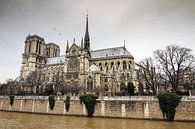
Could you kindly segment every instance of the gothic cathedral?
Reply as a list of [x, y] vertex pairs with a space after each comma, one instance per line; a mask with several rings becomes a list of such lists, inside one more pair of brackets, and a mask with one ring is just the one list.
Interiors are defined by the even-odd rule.
[[67, 85], [72, 85], [84, 87], [89, 91], [90, 91], [96, 88], [102, 88], [108, 92], [119, 92], [125, 90], [128, 84], [129, 83], [133, 83], [137, 91], [137, 71], [136, 73], [134, 58], [125, 47], [125, 46], [110, 48], [95, 50], [90, 50], [90, 39], [88, 27], [88, 15], [86, 18], [86, 30], [84, 40], [81, 40], [81, 43], [75, 43], [75, 39], [70, 45], [67, 41], [65, 55], [60, 55], [60, 49], [58, 45], [54, 43], [46, 43], [42, 37], [35, 35], [28, 35], [26, 38], [20, 77], [24, 79], [28, 77], [29, 74], [35, 71], [41, 74], [41, 78], [44, 78], [44, 85], [53, 84], [57, 81], [63, 81]]

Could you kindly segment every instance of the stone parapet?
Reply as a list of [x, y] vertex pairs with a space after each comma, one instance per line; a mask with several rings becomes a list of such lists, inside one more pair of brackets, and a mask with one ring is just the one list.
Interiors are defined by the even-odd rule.
[[[95, 108], [94, 116], [101, 117], [127, 118], [146, 119], [164, 119], [161, 111], [159, 105], [157, 98], [153, 96], [103, 96], [105, 97], [100, 97], [97, 101]], [[55, 106], [53, 110], [50, 110], [49, 107], [48, 96], [15, 96], [13, 105], [11, 106], [9, 102], [9, 97], [7, 96], [0, 96], [0, 110], [5, 111], [10, 111], [23, 112], [32, 113], [53, 114], [68, 115], [83, 116], [87, 116], [85, 105], [80, 103], [79, 96], [72, 96], [70, 99], [70, 106], [69, 111], [66, 111], [64, 103], [64, 98], [66, 97], [61, 96], [57, 96]], [[176, 109], [176, 113], [175, 120], [186, 121], [195, 121], [195, 97], [193, 96], [184, 96]]]

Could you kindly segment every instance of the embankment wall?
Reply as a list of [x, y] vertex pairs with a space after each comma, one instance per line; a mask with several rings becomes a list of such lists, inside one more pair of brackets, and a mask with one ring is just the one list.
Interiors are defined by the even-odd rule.
[[[106, 97], [108, 96], [98, 99], [98, 100], [95, 107], [95, 111], [94, 116], [103, 117], [125, 118], [148, 119], [163, 119], [162, 113], [160, 109], [158, 101], [155, 97], [149, 96], [135, 96], [113, 97]], [[8, 96], [0, 96], [0, 110], [5, 111], [12, 111], [32, 113], [54, 114], [82, 116], [86, 116], [87, 114], [86, 110], [85, 105], [80, 103], [80, 101], [78, 97], [71, 97], [70, 103], [70, 107], [68, 113], [65, 109], [63, 98], [64, 97], [57, 97], [54, 109], [52, 110], [51, 111], [49, 107], [48, 96], [15, 96], [13, 105], [11, 107], [10, 103], [9, 98]], [[181, 101], [176, 109], [176, 113], [175, 120], [186, 121], [195, 121], [195, 97], [183, 97]]]

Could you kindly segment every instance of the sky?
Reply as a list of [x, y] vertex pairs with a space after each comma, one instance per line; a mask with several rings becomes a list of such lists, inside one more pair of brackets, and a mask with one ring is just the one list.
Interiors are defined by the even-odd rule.
[[127, 50], [134, 56], [136, 63], [143, 59], [152, 56], [154, 51], [158, 49], [164, 49], [167, 45], [174, 44], [191, 49], [195, 56], [195, 0], [0, 0], [0, 82], [2, 83], [11, 78], [13, 79], [20, 75], [19, 74], [22, 60], [22, 55], [24, 48], [24, 40], [28, 34], [36, 34], [44, 38], [47, 43], [52, 42], [57, 43], [61, 49], [61, 55], [64, 55], [67, 39], [71, 43], [75, 37], [77, 44], [80, 44], [81, 38], [84, 36], [85, 30], [86, 15], [88, 11], [89, 19], [89, 31], [91, 42], [91, 50], [115, 47], [124, 45], [124, 39]]

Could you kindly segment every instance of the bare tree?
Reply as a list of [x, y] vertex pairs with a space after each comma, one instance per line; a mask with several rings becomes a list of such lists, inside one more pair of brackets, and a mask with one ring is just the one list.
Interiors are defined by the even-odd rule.
[[57, 88], [58, 91], [63, 95], [67, 93], [69, 91], [67, 85], [64, 84], [66, 83], [60, 83], [58, 87]]
[[40, 85], [41, 87], [44, 81], [44, 78], [42, 72], [41, 71], [37, 72], [39, 71], [35, 71], [31, 73], [30, 73], [26, 79], [25, 80], [25, 85], [29, 87], [31, 92], [37, 93], [41, 92], [39, 90]]
[[12, 79], [8, 79], [7, 82], [7, 86], [8, 94], [15, 94], [16, 91], [15, 91], [17, 83], [16, 81]]
[[140, 80], [143, 80], [145, 84], [147, 89], [151, 89], [154, 94], [156, 94], [158, 83], [158, 74], [156, 72], [156, 68], [154, 62], [152, 58], [146, 58], [144, 59], [137, 64], [139, 67], [138, 73], [140, 78], [142, 79]]
[[58, 90], [60, 86], [61, 87], [63, 85], [64, 85], [63, 73], [62, 72], [60, 73], [59, 71], [55, 74], [54, 79], [55, 77], [54, 82], [54, 92], [56, 93], [60, 91]]
[[160, 76], [167, 82], [171, 85], [173, 91], [177, 91], [178, 90], [178, 86], [182, 84], [180, 84], [180, 79], [181, 71], [182, 69], [186, 69], [187, 67], [191, 67], [194, 61], [194, 58], [192, 54], [190, 49], [181, 47], [176, 45], [170, 45], [165, 48], [167, 49], [157, 50], [154, 53], [156, 59], [157, 59], [159, 67], [162, 71], [161, 75], [163, 75], [164, 76]]

